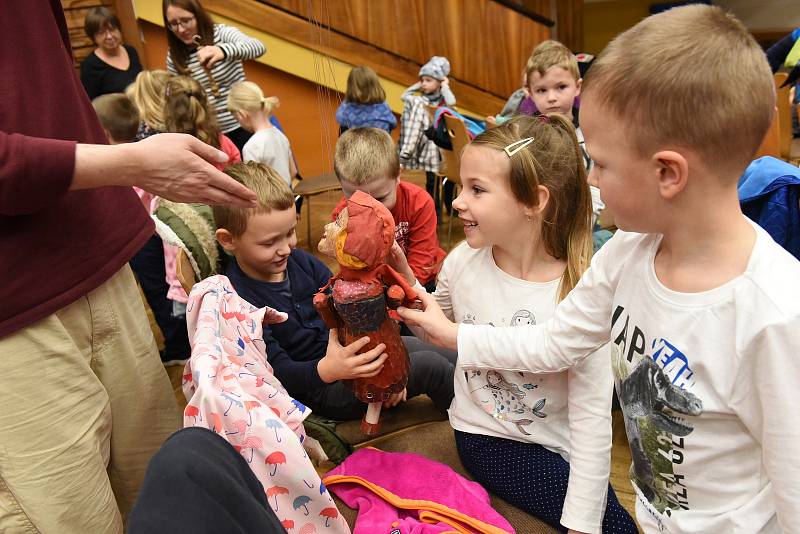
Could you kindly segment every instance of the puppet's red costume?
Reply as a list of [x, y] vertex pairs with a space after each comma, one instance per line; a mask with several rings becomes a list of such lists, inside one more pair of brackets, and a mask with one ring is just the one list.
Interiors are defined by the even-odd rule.
[[[394, 221], [390, 212], [381, 203], [365, 193], [357, 191], [348, 199], [346, 209], [341, 212], [336, 222], [326, 226], [326, 235], [319, 247], [321, 251], [335, 256], [341, 269], [314, 298], [314, 306], [329, 328], [338, 328], [339, 343], [345, 346], [367, 335], [371, 340], [360, 352], [366, 352], [381, 343], [386, 345], [387, 358], [381, 372], [375, 377], [350, 380], [356, 398], [370, 405], [362, 423], [362, 432], [373, 435], [378, 429], [381, 404], [395, 394], [401, 393], [406, 386], [410, 362], [408, 354], [399, 332], [399, 325], [389, 315], [387, 307], [394, 309], [401, 305], [417, 307], [417, 295], [402, 276], [384, 263], [394, 241]], [[330, 293], [323, 292], [330, 287]]]

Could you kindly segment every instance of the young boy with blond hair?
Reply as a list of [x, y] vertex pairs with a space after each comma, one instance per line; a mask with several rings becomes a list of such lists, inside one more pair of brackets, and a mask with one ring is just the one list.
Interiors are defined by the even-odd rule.
[[547, 323], [522, 329], [451, 324], [427, 296], [425, 313], [401, 310], [402, 318], [423, 328], [430, 340], [460, 349], [459, 367], [555, 371], [570, 367], [610, 340], [612, 365], [633, 459], [631, 474], [637, 497], [637, 519], [645, 532], [794, 532], [800, 522], [800, 466], [794, 450], [800, 440], [800, 417], [795, 398], [800, 386], [800, 264], [741, 212], [737, 196], [737, 181], [771, 124], [775, 103], [773, 79], [762, 50], [740, 22], [717, 7], [691, 5], [651, 16], [616, 38], [596, 60], [584, 84], [581, 117], [597, 180], [621, 230], [595, 256], [589, 270]]
[[339, 139], [335, 148], [334, 168], [345, 195], [333, 210], [332, 221], [346, 205], [346, 201], [357, 189], [367, 193], [388, 207], [395, 221], [395, 239], [402, 249], [415, 275], [422, 285], [432, 290], [445, 255], [438, 242], [436, 214], [432, 198], [425, 190], [414, 184], [400, 180], [399, 158], [391, 137], [383, 130], [375, 128], [356, 128], [346, 131]]
[[110, 144], [122, 144], [136, 141], [136, 136], [140, 121], [139, 113], [133, 102], [124, 93], [112, 93], [110, 94], [102, 95], [92, 100], [92, 105], [105, 132]]
[[[576, 133], [587, 172], [591, 171], [592, 161], [586, 150], [583, 132], [578, 125], [578, 111], [576, 107], [576, 100], [580, 94], [582, 83], [579, 66], [576, 57], [571, 50], [558, 41], [546, 40], [539, 44], [533, 51], [527, 63], [526, 72], [527, 85], [530, 99], [523, 101], [519, 109], [520, 113], [529, 115], [540, 114], [547, 116], [557, 113], [566, 116], [576, 127]], [[597, 221], [605, 205], [601, 199], [600, 190], [595, 182], [589, 184], [592, 196], [593, 226]]]
[[577, 111], [575, 107], [575, 100], [580, 94], [582, 81], [578, 64], [576, 57], [571, 50], [561, 43], [553, 40], [546, 40], [539, 44], [533, 51], [526, 64], [526, 79], [530, 100], [522, 103], [519, 110], [522, 114], [532, 115], [537, 112], [546, 115], [554, 113], [559, 113], [567, 117], [577, 125]]
[[[257, 208], [239, 208], [228, 206], [213, 206], [217, 242], [233, 256], [226, 270], [226, 274], [239, 295], [256, 307], [269, 306], [288, 313], [287, 322], [263, 327], [268, 359], [277, 377], [292, 396], [321, 415], [336, 419], [359, 419], [366, 410], [366, 405], [357, 399], [342, 380], [374, 376], [380, 371], [386, 358], [383, 343], [361, 355], [357, 353], [370, 341], [364, 337], [346, 346], [340, 345], [335, 331], [329, 331], [313, 306], [312, 298], [333, 274], [318, 258], [297, 248], [296, 228], [297, 222], [292, 191], [275, 170], [255, 162], [231, 164], [223, 171], [257, 194]], [[385, 403], [389, 408], [404, 399], [426, 393], [441, 410], [447, 409], [453, 396], [453, 362], [412, 338], [407, 343], [412, 363], [406, 392]]]

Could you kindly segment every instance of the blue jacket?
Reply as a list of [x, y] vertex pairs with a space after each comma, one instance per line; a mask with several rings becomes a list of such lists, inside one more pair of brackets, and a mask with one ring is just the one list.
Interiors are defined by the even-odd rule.
[[295, 248], [291, 253], [287, 265], [291, 298], [287, 298], [278, 291], [276, 284], [252, 279], [243, 272], [234, 259], [229, 263], [226, 273], [239, 296], [257, 307], [269, 306], [288, 313], [288, 321], [264, 327], [264, 340], [267, 346], [268, 359], [278, 379], [293, 397], [305, 397], [308, 391], [325, 385], [317, 371], [317, 362], [326, 355], [329, 330], [314, 308], [312, 301], [314, 294], [327, 283], [332, 273], [319, 259], [304, 251]]
[[775, 241], [800, 260], [800, 169], [781, 160], [771, 157], [762, 157], [754, 161], [749, 165], [740, 179], [738, 189], [739, 198], [744, 214], [757, 223], [769, 233]]
[[389, 107], [385, 102], [373, 104], [356, 104], [344, 101], [340, 105], [336, 112], [336, 120], [343, 129], [362, 127], [371, 127], [380, 128], [390, 132], [397, 126], [397, 122], [396, 118]]

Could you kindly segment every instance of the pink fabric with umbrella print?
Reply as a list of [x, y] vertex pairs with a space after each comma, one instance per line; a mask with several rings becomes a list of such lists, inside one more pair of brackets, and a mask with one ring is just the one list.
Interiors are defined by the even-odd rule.
[[[309, 491], [309, 486], [324, 488], [310, 458], [325, 457], [318, 442], [306, 436], [302, 423], [311, 411], [289, 395], [274, 375], [266, 357], [262, 323], [266, 310], [255, 308], [237, 295], [225, 276], [213, 276], [195, 285], [190, 295], [187, 307], [187, 325], [192, 346], [192, 355], [183, 374], [183, 390], [189, 402], [184, 412], [184, 426], [201, 426], [210, 429], [223, 437], [238, 450], [263, 485], [269, 503], [288, 532], [317, 533], [349, 533], [350, 529], [335, 507], [326, 489]], [[281, 314], [272, 309], [268, 316], [273, 320]]]

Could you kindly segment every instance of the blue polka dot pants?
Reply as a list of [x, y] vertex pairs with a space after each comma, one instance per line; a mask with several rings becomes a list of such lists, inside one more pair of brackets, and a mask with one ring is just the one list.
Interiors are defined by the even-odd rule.
[[[492, 493], [562, 532], [568, 530], [559, 524], [567, 491], [570, 466], [561, 456], [536, 444], [520, 442], [513, 440], [456, 431], [455, 436], [457, 448], [462, 464], [475, 480]], [[619, 503], [613, 490], [609, 484], [606, 510], [602, 526], [602, 533], [626, 533], [636, 534], [638, 531], [632, 518]]]

